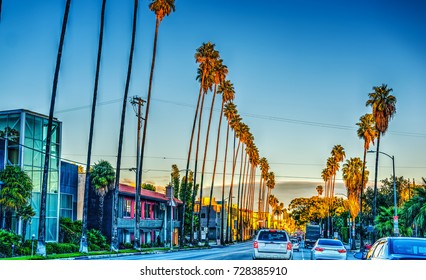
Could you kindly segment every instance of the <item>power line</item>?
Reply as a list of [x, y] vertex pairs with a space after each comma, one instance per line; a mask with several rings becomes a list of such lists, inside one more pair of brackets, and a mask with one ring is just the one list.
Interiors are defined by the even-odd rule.
[[[239, 112], [240, 115], [252, 118], [259, 119], [290, 123], [295, 124], [326, 128], [345, 130], [354, 130], [358, 129], [354, 126], [351, 126], [334, 124], [293, 119], [288, 118], [257, 114]], [[391, 130], [387, 133], [401, 136], [414, 137], [426, 138], [426, 133], [409, 132], [391, 131]], [[152, 100], [163, 103], [171, 104], [183, 107], [194, 108], [194, 106], [190, 104], [167, 100], [152, 98]], [[87, 104], [86, 106], [82, 106], [56, 111], [57, 115], [58, 114], [69, 112], [90, 108]], [[99, 102], [98, 101], [98, 105], [106, 105], [116, 103], [122, 101], [122, 99], [114, 99], [109, 101]], [[214, 111], [219, 112], [220, 110], [215, 109]]]

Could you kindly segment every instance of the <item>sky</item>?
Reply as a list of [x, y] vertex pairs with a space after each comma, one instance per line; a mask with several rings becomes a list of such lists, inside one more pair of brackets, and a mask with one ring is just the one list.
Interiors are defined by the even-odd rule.
[[[194, 53], [202, 43], [213, 42], [229, 72], [227, 78], [233, 83], [235, 90], [235, 104], [242, 119], [249, 127], [261, 157], [265, 157], [275, 175], [276, 185], [273, 194], [287, 206], [294, 197], [310, 197], [317, 194], [316, 185], [323, 185], [321, 175], [334, 145], [340, 145], [345, 149], [346, 159], [363, 156], [363, 142], [356, 134], [358, 118], [372, 110], [365, 105], [372, 87], [387, 83], [396, 99], [396, 113], [380, 143], [380, 150], [395, 157], [396, 175], [421, 183], [421, 177], [426, 177], [426, 119], [424, 113], [426, 102], [426, 3], [422, 1], [373, 0], [345, 1], [330, 0], [316, 1], [299, 1], [175, 0], [176, 11], [164, 19], [160, 26], [142, 176], [142, 181], [164, 186], [169, 182], [172, 163], [185, 170], [190, 137], [199, 89]], [[3, 0], [0, 25], [0, 110], [25, 109], [48, 115], [65, 0]], [[62, 158], [86, 166], [89, 124], [97, 54], [101, 1], [72, 0], [60, 70], [54, 116], [62, 122]], [[104, 158], [116, 166], [121, 110], [129, 56], [133, 8], [132, 0], [107, 0], [104, 39], [94, 133], [92, 164]], [[129, 96], [138, 96], [146, 100], [153, 46], [155, 16], [148, 8], [149, 0], [140, 0], [139, 4], [136, 40]], [[134, 181], [135, 173], [124, 169], [135, 167], [136, 155], [137, 118], [133, 107], [127, 103], [121, 179], [124, 183]], [[204, 186], [210, 186], [220, 102], [214, 104], [212, 128], [209, 140]], [[392, 159], [380, 155], [378, 179], [390, 178], [392, 172]], [[369, 186], [374, 182], [374, 154], [368, 154], [366, 167], [370, 171]], [[336, 193], [346, 193], [339, 171], [337, 179]], [[207, 94], [203, 115], [207, 116], [210, 110], [212, 93]], [[207, 125], [205, 117], [201, 135], [204, 144]], [[219, 171], [214, 182], [221, 182], [223, 172]], [[222, 170], [223, 160], [221, 155], [217, 169]], [[224, 150], [224, 126], [220, 150]], [[194, 170], [194, 156], [189, 167]]]

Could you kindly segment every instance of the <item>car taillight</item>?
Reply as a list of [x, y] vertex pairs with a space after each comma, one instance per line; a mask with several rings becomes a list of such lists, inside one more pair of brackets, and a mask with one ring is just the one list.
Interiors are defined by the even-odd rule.
[[292, 244], [293, 243], [289, 242], [287, 244], [287, 250], [291, 250], [292, 248]]
[[346, 250], [344, 249], [339, 249], [338, 252], [341, 253], [346, 253]]
[[258, 242], [256, 241], [254, 241], [253, 246], [254, 248], [258, 248]]
[[324, 251], [324, 248], [318, 247], [317, 248], [316, 246], [315, 251], [319, 251], [320, 252]]

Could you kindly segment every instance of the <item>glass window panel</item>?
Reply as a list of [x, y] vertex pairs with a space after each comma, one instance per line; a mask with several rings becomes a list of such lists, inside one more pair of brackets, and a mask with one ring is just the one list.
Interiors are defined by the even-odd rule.
[[46, 241], [48, 242], [57, 241], [57, 236], [58, 222], [57, 218], [46, 218]]
[[56, 217], [58, 212], [58, 195], [56, 194], [49, 194], [48, 192], [47, 197], [46, 217]]
[[32, 194], [31, 201], [31, 205], [35, 212], [35, 216], [33, 217], [39, 217], [40, 213], [39, 208], [40, 210], [40, 206], [41, 196], [39, 192], [33, 192]]
[[32, 115], [26, 114], [26, 120], [25, 133], [25, 137], [32, 138], [34, 137], [34, 116]]
[[43, 131], [42, 126], [42, 119], [39, 117], [35, 117], [34, 122], [34, 131], [33, 136], [34, 134], [34, 139], [41, 140], [43, 140], [43, 136], [42, 131]]

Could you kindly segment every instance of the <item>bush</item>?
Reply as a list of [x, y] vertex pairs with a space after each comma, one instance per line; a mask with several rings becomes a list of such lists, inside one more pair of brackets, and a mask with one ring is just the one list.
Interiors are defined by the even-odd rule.
[[92, 229], [87, 232], [89, 248], [89, 250], [93, 251], [106, 250], [109, 248], [106, 238], [99, 230]]
[[46, 250], [47, 254], [62, 254], [78, 252], [79, 250], [79, 246], [75, 245], [77, 244], [67, 243], [46, 243]]
[[12, 255], [12, 243], [15, 247], [14, 248], [14, 254], [16, 255], [20, 251], [21, 243], [21, 236], [7, 230], [0, 230], [0, 257], [11, 257]]

